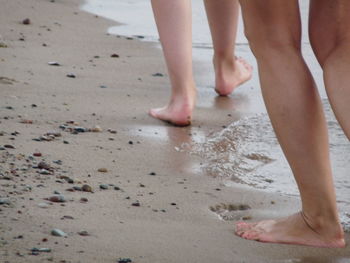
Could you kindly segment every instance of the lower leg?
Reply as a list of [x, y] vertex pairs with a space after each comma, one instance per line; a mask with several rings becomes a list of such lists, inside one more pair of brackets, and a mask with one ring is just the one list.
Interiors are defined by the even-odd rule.
[[150, 115], [156, 118], [170, 122], [176, 125], [186, 125], [190, 124], [195, 101], [196, 93], [193, 76], [192, 63], [192, 56], [191, 3], [187, 0], [166, 1], [160, 0], [152, 0], [152, 5], [156, 22], [160, 37], [171, 83], [171, 95], [170, 102], [164, 108], [150, 109]]
[[265, 221], [255, 224], [237, 224], [236, 233], [245, 238], [267, 242], [297, 244], [324, 247], [343, 247], [345, 244], [341, 227], [339, 223], [329, 158], [328, 139], [327, 129], [320, 98], [311, 75], [300, 53], [300, 24], [297, 1], [282, 2], [278, 0], [267, 0], [263, 2], [251, 0], [241, 0], [244, 12], [246, 25], [251, 46], [257, 58], [263, 95], [272, 124], [285, 155], [291, 167], [300, 191], [302, 203], [302, 212], [287, 218]]
[[323, 66], [324, 72], [324, 77], [325, 85], [329, 100], [331, 104], [336, 117], [344, 132], [350, 141], [350, 120], [349, 116], [350, 110], [350, 38], [349, 40], [340, 45], [335, 48], [325, 62]]
[[238, 0], [204, 0], [205, 6], [212, 37], [214, 50], [214, 55], [213, 62], [215, 70], [216, 80], [215, 90], [220, 95], [228, 95], [238, 86], [251, 78], [252, 70], [251, 66], [241, 59], [236, 59], [234, 54], [239, 14], [239, 5]]
[[347, 116], [350, 111], [350, 47], [350, 30], [348, 26], [350, 22], [349, 14], [350, 10], [350, 2], [347, 0], [312, 0], [310, 3], [310, 13], [309, 26], [310, 38], [314, 52], [318, 60], [324, 71], [324, 78], [326, 90], [334, 112], [345, 133], [350, 141], [350, 118]]

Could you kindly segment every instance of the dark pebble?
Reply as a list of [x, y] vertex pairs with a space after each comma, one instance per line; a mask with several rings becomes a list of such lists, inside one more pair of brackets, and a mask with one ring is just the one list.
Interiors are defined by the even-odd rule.
[[139, 207], [141, 206], [139, 201], [135, 201], [137, 202], [132, 203], [132, 206]]
[[7, 144], [3, 146], [6, 148], [9, 149], [14, 149], [16, 148], [12, 145]]
[[112, 54], [111, 57], [114, 58], [119, 58], [119, 55], [117, 54]]
[[151, 75], [154, 77], [161, 77], [165, 76], [161, 73], [156, 73]]
[[70, 73], [66, 75], [68, 78], [76, 78], [76, 75], [71, 73]]
[[101, 188], [99, 189], [106, 190], [109, 188], [108, 185], [104, 184], [101, 184], [99, 187]]
[[27, 18], [23, 20], [22, 23], [22, 24], [27, 25], [31, 24], [31, 22], [29, 18]]
[[48, 198], [49, 201], [54, 202], [61, 203], [66, 202], [66, 200], [64, 196], [62, 195], [55, 195]]
[[132, 263], [132, 260], [129, 258], [119, 258], [117, 262], [120, 263]]
[[86, 231], [80, 231], [77, 233], [81, 236], [89, 236], [90, 234]]
[[92, 187], [86, 184], [82, 186], [82, 191], [87, 192], [93, 192]]

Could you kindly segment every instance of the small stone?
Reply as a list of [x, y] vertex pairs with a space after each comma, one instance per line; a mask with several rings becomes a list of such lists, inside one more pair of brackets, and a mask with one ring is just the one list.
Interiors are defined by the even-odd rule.
[[22, 24], [27, 25], [31, 24], [31, 22], [29, 18], [27, 18], [23, 20], [22, 23]]
[[86, 231], [80, 231], [77, 233], [81, 236], [90, 236], [90, 234]]
[[139, 207], [141, 206], [139, 201], [135, 201], [137, 202], [132, 203], [132, 206]]
[[59, 229], [54, 229], [51, 231], [51, 235], [61, 237], [66, 237], [67, 235], [66, 233]]
[[109, 188], [108, 185], [104, 184], [101, 184], [99, 187], [101, 188], [99, 189], [106, 190]]
[[62, 195], [55, 195], [48, 198], [49, 201], [54, 202], [61, 203], [66, 202], [66, 200], [64, 196]]
[[161, 77], [165, 76], [161, 73], [156, 73], [151, 75], [154, 77]]
[[114, 186], [114, 190], [118, 191], [122, 189], [121, 188], [117, 186]]
[[52, 62], [48, 62], [48, 65], [53, 66], [61, 66], [61, 64], [60, 63], [55, 61], [50, 61]]
[[74, 127], [74, 131], [78, 133], [83, 133], [88, 131], [86, 128], [82, 127]]
[[9, 46], [3, 42], [0, 42], [0, 48], [6, 48]]
[[39, 203], [37, 206], [41, 208], [45, 209], [49, 207], [49, 204], [47, 203], [42, 202], [44, 203]]
[[155, 172], [151, 172], [150, 174], [149, 172], [149, 175], [154, 176], [157, 174]]
[[119, 55], [114, 53], [114, 54], [111, 55], [112, 58], [119, 58], [120, 56]]
[[43, 154], [39, 152], [35, 152], [34, 154], [33, 152], [33, 156], [37, 157], [41, 157], [42, 155]]
[[51, 174], [50, 171], [49, 171], [45, 169], [41, 169], [39, 172], [39, 174], [46, 175], [50, 175]]
[[129, 258], [119, 258], [117, 262], [118, 263], [132, 263], [132, 260]]
[[9, 149], [14, 149], [16, 148], [12, 145], [7, 144], [3, 146], [6, 148]]
[[32, 247], [31, 252], [39, 252], [40, 253], [41, 252], [46, 253], [50, 253], [52, 250], [49, 248], [33, 248]]
[[98, 172], [104, 173], [107, 173], [109, 171], [105, 168], [100, 168], [99, 167]]
[[10, 205], [11, 203], [10, 199], [6, 198], [0, 198], [0, 205]]
[[76, 78], [76, 75], [72, 73], [70, 73], [66, 75], [68, 78]]
[[127, 142], [131, 145], [133, 144], [133, 141], [131, 141]]
[[82, 191], [82, 187], [78, 186], [73, 186], [73, 189], [76, 191]]
[[93, 192], [92, 187], [86, 184], [82, 186], [82, 191], [85, 192]]
[[6, 150], [6, 148], [1, 146], [0, 145], [0, 150]]
[[174, 203], [171, 203], [172, 206], [176, 206], [178, 204]]
[[65, 140], [62, 142], [65, 144], [69, 144], [69, 142]]
[[20, 121], [20, 123], [25, 124], [33, 124], [33, 120], [23, 119]]
[[102, 132], [103, 130], [100, 126], [97, 125], [93, 128], [89, 130], [92, 132]]
[[116, 134], [117, 132], [117, 131], [112, 129], [108, 129], [108, 133], [109, 132], [112, 134]]
[[48, 164], [46, 162], [42, 161], [43, 162], [39, 162], [38, 166], [37, 166], [39, 169], [52, 170], [52, 167]]
[[104, 89], [108, 87], [104, 85], [100, 85], [100, 88]]
[[88, 199], [84, 197], [83, 196], [80, 200], [81, 203], [87, 203], [88, 201]]

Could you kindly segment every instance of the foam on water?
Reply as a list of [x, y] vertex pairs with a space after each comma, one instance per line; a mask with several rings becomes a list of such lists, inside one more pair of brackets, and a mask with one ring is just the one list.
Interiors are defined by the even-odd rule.
[[[291, 195], [299, 195], [298, 190], [290, 169], [276, 138], [268, 117], [265, 113], [250, 117], [244, 118], [232, 124], [223, 130], [211, 136], [203, 143], [198, 143], [186, 144], [182, 146], [183, 150], [200, 157], [203, 161], [203, 170], [205, 173], [215, 177], [221, 177], [239, 184], [249, 185], [259, 189]], [[350, 144], [336, 120], [328, 102], [324, 99], [324, 105], [329, 127], [331, 156], [334, 173], [335, 186], [337, 191], [339, 208], [342, 212], [342, 221], [349, 230], [350, 224], [350, 215], [349, 211], [350, 203], [349, 195], [350, 187], [350, 180], [349, 176], [350, 166]]]

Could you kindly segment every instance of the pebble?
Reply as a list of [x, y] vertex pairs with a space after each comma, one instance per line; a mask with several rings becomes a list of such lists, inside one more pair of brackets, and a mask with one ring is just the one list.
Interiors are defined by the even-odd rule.
[[152, 76], [157, 77], [161, 77], [165, 76], [161, 73], [154, 73], [156, 74], [152, 74]]
[[61, 64], [60, 63], [55, 61], [50, 61], [52, 62], [48, 62], [48, 65], [53, 66], [61, 66]]
[[108, 87], [104, 85], [100, 85], [100, 88], [104, 89]]
[[90, 236], [90, 234], [86, 231], [80, 231], [77, 233], [81, 236]]
[[97, 125], [89, 130], [92, 132], [102, 132], [103, 130], [100, 126]]
[[39, 152], [35, 152], [34, 154], [33, 152], [33, 156], [37, 157], [41, 157], [42, 155], [43, 154]]
[[88, 130], [86, 128], [82, 127], [74, 127], [74, 132], [81, 133], [87, 132]]
[[0, 149], [1, 150], [6, 150], [6, 148], [1, 146]]
[[101, 188], [99, 189], [106, 190], [109, 188], [108, 185], [104, 184], [101, 184], [99, 187]]
[[86, 184], [82, 186], [82, 191], [87, 192], [93, 192], [92, 187]]
[[16, 148], [12, 145], [7, 144], [3, 146], [6, 148], [9, 149], [14, 149]]
[[76, 78], [76, 75], [72, 73], [70, 73], [66, 75], [68, 78]]
[[0, 205], [10, 205], [11, 203], [10, 199], [6, 198], [0, 198]]
[[120, 263], [132, 263], [132, 260], [129, 258], [119, 258], [117, 262]]
[[28, 18], [27, 18], [23, 20], [22, 23], [22, 24], [27, 25], [31, 24], [31, 20]]
[[50, 175], [50, 171], [49, 171], [45, 169], [41, 169], [39, 172], [39, 174], [46, 175]]
[[112, 58], [119, 58], [120, 56], [119, 55], [114, 53], [114, 54], [111, 55]]
[[81, 203], [87, 203], [88, 201], [88, 199], [84, 197], [83, 196], [80, 200]]
[[49, 201], [54, 202], [61, 203], [66, 202], [66, 200], [64, 196], [62, 195], [55, 195], [48, 198]]
[[98, 172], [104, 173], [107, 173], [109, 171], [105, 168], [100, 168], [99, 167]]
[[[39, 169], [52, 170], [52, 167], [50, 165], [43, 161], [41, 161], [37, 166]], [[34, 156], [36, 156], [35, 154]]]
[[31, 250], [32, 254], [34, 252], [40, 253], [42, 252], [46, 253], [50, 253], [52, 250], [49, 248], [32, 248]]
[[51, 235], [61, 237], [66, 237], [67, 235], [66, 233], [59, 229], [54, 229], [51, 231]]
[[45, 209], [49, 207], [49, 204], [47, 203], [39, 203], [37, 206], [41, 208], [44, 208]]
[[137, 202], [132, 203], [132, 206], [139, 207], [141, 206], [139, 201], [135, 201]]
[[20, 121], [20, 123], [25, 124], [33, 124], [33, 120], [23, 119]]

